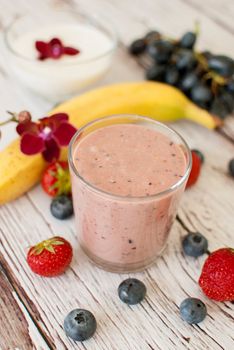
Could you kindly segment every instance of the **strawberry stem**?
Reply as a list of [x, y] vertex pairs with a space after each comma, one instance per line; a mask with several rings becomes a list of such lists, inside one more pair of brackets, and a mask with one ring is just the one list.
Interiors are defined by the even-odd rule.
[[55, 254], [54, 246], [62, 245], [65, 243], [62, 241], [58, 239], [60, 238], [56, 237], [52, 237], [51, 239], [45, 240], [41, 242], [34, 246], [30, 253], [30, 255], [39, 255], [45, 250], [49, 251], [50, 253]]

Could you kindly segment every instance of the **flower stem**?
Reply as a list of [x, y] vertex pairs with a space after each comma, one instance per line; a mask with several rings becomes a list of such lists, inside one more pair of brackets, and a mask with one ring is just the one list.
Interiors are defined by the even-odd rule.
[[0, 122], [0, 126], [6, 125], [7, 124], [11, 122], [18, 122], [17, 118], [17, 114], [9, 111], [6, 112], [11, 115], [11, 118], [6, 120], [2, 122]]
[[14, 121], [16, 122], [17, 121], [12, 118], [9, 119], [0, 123], [0, 126], [2, 126]]

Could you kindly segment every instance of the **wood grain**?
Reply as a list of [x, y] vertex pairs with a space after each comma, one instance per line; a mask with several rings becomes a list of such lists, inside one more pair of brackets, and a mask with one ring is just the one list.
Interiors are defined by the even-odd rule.
[[[197, 282], [205, 256], [195, 260], [184, 256], [181, 250], [181, 239], [188, 230], [200, 231], [206, 235], [209, 240], [209, 251], [219, 247], [233, 245], [234, 209], [234, 192], [233, 179], [227, 174], [227, 163], [234, 154], [234, 129], [233, 118], [230, 117], [223, 130], [227, 136], [203, 128], [188, 122], [182, 121], [173, 125], [186, 139], [191, 147], [200, 149], [204, 152], [206, 159], [198, 184], [193, 188], [186, 191], [165, 252], [148, 271], [133, 274], [147, 285], [147, 299], [139, 305], [128, 307], [120, 302], [117, 295], [118, 284], [127, 276], [105, 272], [91, 265], [78, 246], [73, 221], [59, 222], [50, 215], [49, 208], [50, 200], [38, 186], [26, 195], [14, 202], [0, 208], [0, 260], [5, 272], [0, 275], [0, 285], [2, 289], [0, 304], [1, 350], [11, 349], [37, 349], [138, 350], [167, 350], [182, 349], [199, 350], [234, 349], [233, 329], [234, 305], [230, 303], [215, 303], [204, 297], [199, 288]], [[161, 0], [129, 1], [103, 0], [76, 1], [48, 0], [41, 2], [34, 0], [18, 0], [16, 4], [7, 0], [0, 0], [0, 4], [4, 11], [0, 16], [1, 29], [16, 15], [23, 12], [38, 11], [46, 14], [48, 8], [68, 8], [107, 15], [116, 27], [120, 37], [120, 46], [111, 71], [99, 85], [117, 81], [138, 80], [144, 77], [143, 69], [127, 54], [126, 45], [133, 39], [153, 27], [169, 35], [178, 36], [188, 29], [192, 29], [194, 21], [199, 18], [202, 30], [198, 48], [233, 55], [231, 43], [233, 39], [233, 2], [228, 0], [220, 2], [216, 0], [176, 0], [172, 2]], [[62, 235], [71, 242], [75, 250], [75, 257], [70, 268], [64, 276], [47, 280], [32, 274], [27, 265], [25, 258], [28, 246], [54, 235]], [[25, 90], [12, 79], [5, 60], [0, 55], [0, 84], [1, 92], [0, 119], [4, 119], [6, 109], [18, 110], [28, 108], [38, 118], [53, 106], [49, 103]], [[97, 334], [87, 342], [76, 344], [67, 338], [63, 330], [63, 319], [70, 310], [77, 307], [84, 307], [94, 312], [98, 322]], [[178, 309], [181, 302], [186, 296], [195, 296], [200, 298], [207, 304], [208, 316], [199, 326], [189, 326], [180, 319]], [[12, 126], [7, 126], [3, 131], [2, 148], [15, 136]], [[9, 338], [8, 333], [13, 334], [3, 315], [11, 317], [15, 325], [13, 331], [16, 335]]]
[[5, 273], [3, 266], [0, 266], [0, 296], [1, 294], [0, 303], [0, 350], [10, 350], [16, 348], [27, 350], [37, 349], [46, 350], [48, 347], [40, 333], [25, 309], [22, 303], [13, 287], [9, 281]]

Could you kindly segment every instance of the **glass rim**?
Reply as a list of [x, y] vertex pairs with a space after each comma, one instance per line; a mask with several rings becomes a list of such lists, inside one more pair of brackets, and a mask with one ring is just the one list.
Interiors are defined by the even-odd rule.
[[[70, 168], [74, 173], [81, 181], [84, 184], [93, 191], [99, 194], [104, 195], [110, 198], [114, 198], [119, 201], [149, 201], [153, 199], [159, 198], [167, 195], [179, 188], [187, 179], [190, 173], [192, 165], [192, 158], [190, 149], [187, 143], [183, 137], [176, 131], [172, 128], [164, 124], [149, 117], [144, 116], [135, 114], [124, 114], [114, 114], [109, 116], [98, 118], [86, 124], [76, 131], [69, 144], [68, 149], [68, 161]], [[185, 173], [177, 182], [168, 188], [155, 194], [150, 195], [146, 196], [123, 196], [111, 193], [98, 188], [89, 182], [81, 176], [75, 166], [73, 159], [73, 147], [77, 139], [82, 133], [85, 129], [97, 123], [106, 120], [110, 120], [118, 117], [128, 117], [133, 120], [135, 119], [143, 120], [149, 123], [157, 125], [165, 129], [173, 134], [180, 139], [185, 149], [188, 156], [188, 160]]]
[[[112, 46], [105, 51], [95, 56], [80, 62], [60, 62], [60, 65], [66, 66], [79, 65], [83, 65], [100, 59], [114, 52], [118, 45], [118, 37], [117, 32], [112, 23], [105, 18], [97, 14], [88, 15], [82, 12], [77, 11], [63, 10], [56, 10], [52, 12], [54, 16], [57, 13], [69, 13], [76, 14], [84, 19], [88, 23], [94, 26], [95, 28], [101, 25], [107, 32], [111, 36], [111, 40]], [[49, 65], [54, 65], [54, 61], [46, 61], [46, 60], [42, 62], [33, 58], [26, 57], [15, 50], [12, 45], [9, 36], [9, 34], [12, 28], [16, 23], [24, 18], [30, 17], [30, 14], [22, 14], [16, 18], [11, 21], [10, 24], [5, 27], [3, 31], [3, 37], [5, 44], [6, 48], [16, 57], [27, 62], [31, 62], [37, 64], [41, 64], [51, 66]], [[102, 23], [107, 23], [109, 28], [105, 27]]]

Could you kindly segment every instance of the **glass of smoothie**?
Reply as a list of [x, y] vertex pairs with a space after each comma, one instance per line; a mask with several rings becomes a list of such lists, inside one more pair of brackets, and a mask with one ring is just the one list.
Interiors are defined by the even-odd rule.
[[82, 128], [74, 135], [69, 147], [69, 161], [72, 183], [73, 198], [77, 233], [80, 246], [91, 260], [100, 267], [109, 271], [124, 273], [141, 270], [152, 264], [159, 254], [163, 251], [183, 193], [191, 168], [191, 153], [186, 143], [178, 133], [165, 125], [146, 117], [135, 115], [116, 115], [93, 121]]

